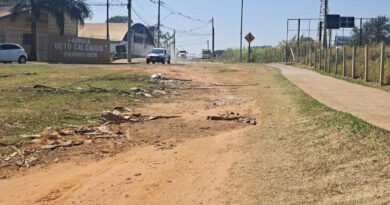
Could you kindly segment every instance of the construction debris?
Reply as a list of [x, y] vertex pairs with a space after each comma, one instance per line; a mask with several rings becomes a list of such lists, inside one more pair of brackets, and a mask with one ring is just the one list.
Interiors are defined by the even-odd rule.
[[[120, 109], [114, 109], [114, 111], [105, 111], [101, 114], [100, 118], [103, 122], [110, 123], [118, 124], [125, 123], [129, 123], [142, 122], [155, 120], [160, 119], [168, 119], [177, 118], [181, 116], [143, 116], [139, 113], [136, 113], [129, 109], [123, 108]], [[126, 112], [121, 112], [118, 110], [123, 110]]]
[[248, 124], [256, 125], [257, 123], [256, 118], [252, 118], [247, 116], [242, 116], [238, 113], [230, 112], [225, 112], [227, 113], [222, 113], [217, 116], [209, 116], [208, 115], [207, 120], [220, 121], [236, 121], [241, 123]]

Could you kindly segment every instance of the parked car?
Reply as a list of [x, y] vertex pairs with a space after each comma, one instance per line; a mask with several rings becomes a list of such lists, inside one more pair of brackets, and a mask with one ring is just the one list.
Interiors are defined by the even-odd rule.
[[208, 59], [212, 57], [211, 50], [207, 49], [203, 49], [202, 52], [202, 58], [204, 59]]
[[163, 64], [167, 63], [170, 64], [171, 60], [170, 52], [163, 48], [153, 48], [148, 54], [146, 59], [146, 63], [148, 64], [153, 63], [153, 64], [157, 62], [161, 62]]
[[181, 59], [186, 59], [187, 57], [187, 51], [183, 50], [180, 50], [177, 55], [179, 55], [177, 56]]
[[17, 44], [7, 43], [0, 43], [0, 62], [8, 63], [17, 62], [21, 64], [25, 64], [27, 61], [28, 56], [25, 51], [21, 46]]

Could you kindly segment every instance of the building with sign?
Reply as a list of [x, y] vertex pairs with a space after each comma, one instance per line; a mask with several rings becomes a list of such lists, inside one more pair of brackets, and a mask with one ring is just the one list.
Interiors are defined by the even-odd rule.
[[[152, 33], [147, 27], [142, 24], [139, 23], [132, 25], [131, 31], [133, 38], [133, 57], [145, 57], [149, 51], [155, 47], [154, 40]], [[110, 54], [113, 56], [120, 56], [124, 57], [127, 56], [127, 39], [128, 23], [110, 23], [109, 26], [110, 50]], [[78, 36], [84, 38], [107, 39], [107, 23], [87, 23], [83, 25], [79, 25], [79, 31]]]
[[[42, 11], [40, 19], [37, 21], [36, 32], [37, 53], [37, 61], [50, 62], [73, 63], [105, 63], [110, 62], [109, 53], [109, 46], [108, 41], [104, 40], [83, 38], [78, 38], [78, 23], [70, 19], [69, 15], [65, 15], [64, 35], [60, 35], [60, 30], [57, 25], [55, 16]], [[26, 51], [29, 57], [31, 53], [32, 39], [31, 27], [32, 21], [30, 16], [27, 11], [13, 20], [11, 18], [10, 6], [0, 6], [0, 43], [5, 43], [3, 42], [20, 44]]]
[[[26, 12], [14, 20], [15, 21], [11, 20], [10, 11], [10, 7], [0, 7], [0, 42], [16, 43], [21, 45], [26, 51], [29, 55], [31, 52], [31, 44], [32, 40], [31, 27], [31, 18], [27, 12]], [[45, 12], [42, 12], [41, 17], [37, 23], [37, 60], [42, 61], [47, 61], [47, 55], [48, 41], [49, 37], [54, 35], [58, 36], [61, 33], [56, 23], [56, 19], [51, 15]], [[67, 15], [65, 19], [65, 23], [64, 36], [77, 37], [77, 22], [72, 21]]]

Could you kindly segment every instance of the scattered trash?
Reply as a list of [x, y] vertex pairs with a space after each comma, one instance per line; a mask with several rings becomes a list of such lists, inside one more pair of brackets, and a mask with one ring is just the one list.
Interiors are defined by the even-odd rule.
[[228, 113], [224, 113], [217, 115], [219, 116], [209, 116], [208, 115], [207, 120], [220, 121], [237, 121], [241, 123], [256, 125], [257, 123], [256, 118], [246, 117], [248, 116], [242, 116], [238, 113], [230, 112], [226, 112]]
[[160, 73], [156, 73], [154, 74], [149, 78], [152, 79], [162, 79], [162, 74]]

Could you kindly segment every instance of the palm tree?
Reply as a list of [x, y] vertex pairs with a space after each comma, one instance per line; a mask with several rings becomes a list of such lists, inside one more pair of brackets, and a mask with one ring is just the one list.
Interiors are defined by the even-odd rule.
[[47, 0], [49, 1], [49, 5], [51, 9], [48, 12], [52, 14], [56, 19], [56, 22], [58, 27], [60, 31], [60, 35], [64, 35], [65, 22], [65, 18], [66, 14], [69, 15], [70, 19], [73, 21], [78, 22], [83, 25], [84, 25], [84, 20], [87, 18], [91, 18], [92, 16], [92, 12], [89, 8], [88, 4], [83, 0]]
[[56, 22], [58, 27], [60, 31], [59, 34], [64, 36], [65, 20], [65, 16], [68, 15], [70, 16], [71, 20], [84, 24], [84, 19], [92, 17], [92, 12], [89, 8], [88, 4], [83, 0], [18, 0], [11, 10], [11, 16], [12, 20], [16, 20], [16, 18], [25, 12], [29, 13], [31, 17], [31, 32], [32, 36], [31, 47], [31, 52], [30, 57], [32, 60], [36, 60], [36, 52], [37, 48], [36, 37], [36, 25], [41, 16], [42, 10], [51, 14], [56, 18]]
[[42, 9], [43, 10], [47, 10], [48, 6], [48, 4], [47, 0], [18, 0], [11, 10], [11, 19], [14, 20], [22, 14], [26, 12], [28, 12], [31, 17], [31, 48], [30, 59], [32, 60], [36, 60], [36, 30], [36, 26], [37, 22], [40, 18]]

